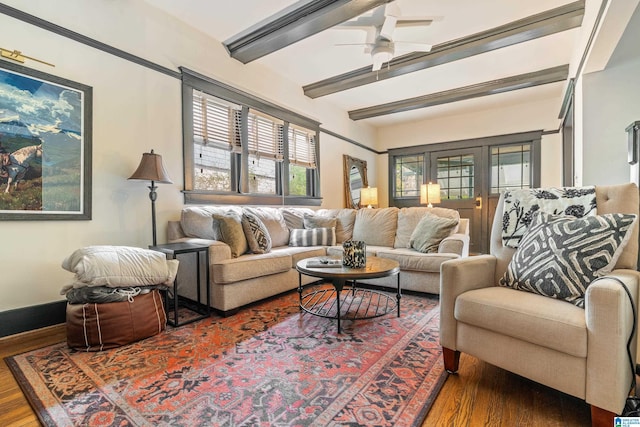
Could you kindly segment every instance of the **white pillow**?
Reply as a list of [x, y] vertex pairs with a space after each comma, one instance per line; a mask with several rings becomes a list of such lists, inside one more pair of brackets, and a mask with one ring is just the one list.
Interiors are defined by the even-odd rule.
[[78, 286], [79, 282], [91, 286], [127, 287], [134, 286], [143, 286], [163, 284], [168, 285], [172, 284], [177, 273], [178, 265], [178, 260], [167, 260], [164, 253], [135, 247], [117, 246], [90, 246], [76, 250], [62, 262], [62, 267], [66, 270], [76, 274], [74, 287]]

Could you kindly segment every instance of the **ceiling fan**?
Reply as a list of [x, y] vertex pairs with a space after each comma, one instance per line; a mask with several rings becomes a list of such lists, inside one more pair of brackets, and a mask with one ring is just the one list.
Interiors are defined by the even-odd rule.
[[337, 46], [365, 46], [365, 53], [371, 54], [373, 64], [372, 71], [380, 70], [383, 64], [388, 62], [397, 54], [417, 51], [424, 52], [430, 52], [432, 44], [404, 41], [397, 41], [393, 38], [396, 28], [403, 27], [421, 27], [428, 26], [438, 18], [426, 17], [403, 17], [399, 7], [394, 1], [375, 9], [371, 15], [361, 16], [354, 20], [345, 22], [333, 28], [340, 29], [354, 29], [367, 31], [366, 43], [353, 43], [337, 44]]

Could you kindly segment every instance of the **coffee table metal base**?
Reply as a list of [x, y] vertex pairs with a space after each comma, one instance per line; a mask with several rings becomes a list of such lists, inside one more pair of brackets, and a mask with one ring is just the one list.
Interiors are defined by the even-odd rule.
[[333, 288], [326, 287], [304, 294], [301, 287], [299, 288], [300, 296], [300, 308], [306, 312], [313, 315], [337, 320], [338, 332], [341, 333], [341, 320], [359, 320], [380, 317], [390, 313], [397, 309], [397, 316], [400, 317], [400, 295], [393, 296], [383, 292], [369, 289], [357, 288], [354, 284], [350, 286], [344, 286], [350, 281], [335, 279], [332, 282]]

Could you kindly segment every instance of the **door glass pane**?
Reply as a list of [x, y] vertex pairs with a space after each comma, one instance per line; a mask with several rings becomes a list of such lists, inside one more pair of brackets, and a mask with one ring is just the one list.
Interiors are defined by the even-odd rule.
[[530, 188], [531, 183], [530, 156], [531, 144], [526, 144], [491, 147], [491, 193], [495, 194], [509, 189]]
[[397, 156], [395, 159], [395, 197], [414, 197], [420, 195], [420, 187], [423, 182], [424, 168], [424, 155], [411, 155], [407, 156]]
[[461, 199], [468, 199], [473, 198], [474, 192], [474, 155], [465, 155], [463, 156], [448, 156], [438, 157], [436, 162], [437, 166], [437, 181], [441, 188], [441, 198], [446, 199], [454, 200]]

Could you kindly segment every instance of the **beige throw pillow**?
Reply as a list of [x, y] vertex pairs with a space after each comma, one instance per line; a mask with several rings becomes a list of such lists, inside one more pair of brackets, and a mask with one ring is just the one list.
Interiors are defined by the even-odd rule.
[[359, 209], [356, 215], [356, 219], [353, 232], [353, 240], [365, 241], [367, 245], [378, 246], [393, 247], [396, 232], [398, 213], [399, 209], [395, 207], [390, 207], [379, 209]]
[[411, 235], [409, 243], [410, 247], [420, 252], [427, 253], [437, 252], [440, 242], [445, 238], [450, 235], [451, 231], [458, 225], [458, 219], [440, 217], [426, 212], [423, 218], [419, 222]]
[[216, 213], [212, 214], [213, 221], [219, 228], [221, 237], [219, 240], [227, 244], [231, 249], [231, 253], [234, 259], [248, 251], [248, 245], [242, 226], [242, 219], [241, 215], [233, 212], [228, 212], [226, 213]]
[[337, 219], [335, 218], [323, 217], [311, 215], [305, 215], [303, 222], [305, 229], [326, 228], [335, 228], [337, 223]]

